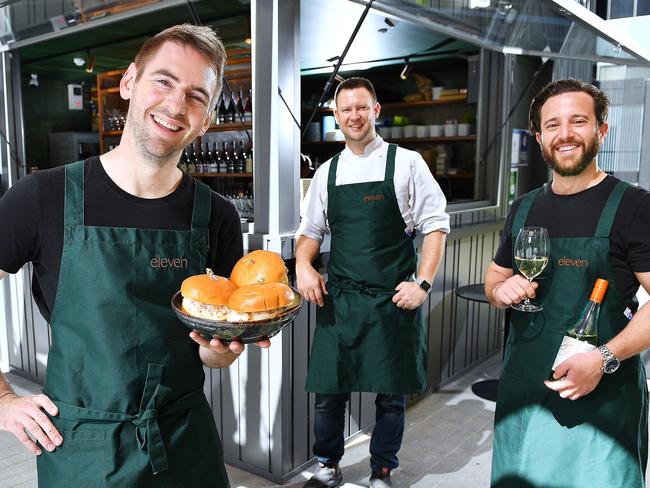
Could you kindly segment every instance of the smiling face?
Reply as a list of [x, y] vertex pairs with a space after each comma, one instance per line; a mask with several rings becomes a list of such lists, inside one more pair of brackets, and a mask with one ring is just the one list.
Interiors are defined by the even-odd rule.
[[376, 137], [375, 128], [375, 122], [380, 112], [380, 105], [373, 98], [370, 92], [365, 88], [342, 89], [337, 95], [336, 106], [334, 113], [337, 122], [345, 137], [347, 143], [359, 146], [364, 146]]
[[594, 162], [608, 129], [607, 123], [597, 125], [593, 98], [586, 92], [567, 92], [549, 98], [540, 109], [541, 132], [536, 133], [536, 138], [541, 147], [543, 158], [551, 169], [560, 176], [575, 176], [581, 173]]
[[216, 95], [217, 80], [214, 69], [205, 57], [190, 47], [183, 47], [173, 42], [165, 42], [143, 67], [137, 67], [131, 63], [120, 84], [121, 97], [130, 101], [123, 137], [129, 140], [144, 159], [161, 164], [171, 159], [177, 161], [183, 149], [198, 136], [202, 135], [209, 127], [212, 101]]

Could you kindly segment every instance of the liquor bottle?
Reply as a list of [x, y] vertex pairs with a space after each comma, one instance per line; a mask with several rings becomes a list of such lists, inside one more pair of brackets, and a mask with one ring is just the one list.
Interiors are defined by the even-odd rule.
[[187, 148], [186, 147], [181, 158], [180, 159], [179, 165], [180, 169], [187, 173], [188, 173], [189, 159]]
[[232, 173], [233, 171], [233, 164], [231, 160], [231, 156], [228, 152], [225, 141], [223, 141], [222, 144], [222, 149], [221, 154], [223, 165], [225, 168], [225, 172], [228, 173]]
[[247, 98], [246, 99], [244, 105], [244, 122], [248, 123], [252, 122], [252, 89], [249, 89]]
[[236, 148], [236, 144], [234, 140], [232, 140], [231, 143], [231, 149], [230, 154], [231, 152], [232, 168], [232, 172], [236, 173], [240, 173], [240, 160], [240, 156]]
[[200, 151], [199, 160], [197, 163], [197, 171], [200, 172], [209, 172], [205, 169], [209, 168], [209, 163], [210, 163], [207, 157], [207, 153], [205, 152], [204, 151], [202, 146], [199, 142], [199, 147]]
[[598, 278], [594, 286], [590, 297], [578, 320], [568, 328], [561, 344], [554, 362], [552, 366], [554, 372], [557, 366], [575, 354], [583, 352], [588, 352], [596, 348], [598, 344], [598, 320], [602, 301], [608, 286], [608, 281]]
[[194, 142], [191, 144], [192, 152], [188, 164], [188, 173], [192, 174], [196, 173], [196, 161], [197, 157], [195, 149]]
[[239, 143], [238, 160], [238, 165], [237, 172], [241, 173], [245, 173], [246, 165], [246, 155], [244, 147], [244, 141], [240, 139]]
[[220, 124], [225, 124], [226, 122], [227, 109], [225, 101], [225, 97], [223, 93], [222, 93], [220, 97], [219, 107], [218, 110], [217, 123]]
[[253, 173], [253, 167], [254, 169], [253, 160], [253, 150], [251, 146], [246, 156], [245, 167], [245, 172], [250, 174]]
[[226, 173], [227, 169], [225, 161], [222, 154], [217, 148], [217, 144], [215, 141], [213, 144], [213, 152], [215, 155], [215, 157], [217, 165], [217, 169], [218, 173]]
[[226, 112], [226, 123], [232, 123], [236, 122], [236, 103], [235, 96], [234, 92], [231, 91], [229, 104], [228, 105]]

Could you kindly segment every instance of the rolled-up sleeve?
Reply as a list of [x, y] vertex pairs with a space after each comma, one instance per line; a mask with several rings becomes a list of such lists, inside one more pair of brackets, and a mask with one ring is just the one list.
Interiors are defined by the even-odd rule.
[[326, 211], [327, 207], [327, 173], [328, 164], [324, 164], [317, 170], [301, 205], [301, 222], [295, 237], [297, 238], [302, 235], [316, 240], [321, 243], [325, 235], [329, 233]]
[[441, 231], [446, 233], [450, 232], [450, 219], [446, 211], [447, 201], [438, 183], [434, 178], [424, 160], [416, 153], [411, 160], [410, 164], [411, 176], [409, 180], [409, 207], [412, 220], [418, 233], [427, 234], [434, 231]]

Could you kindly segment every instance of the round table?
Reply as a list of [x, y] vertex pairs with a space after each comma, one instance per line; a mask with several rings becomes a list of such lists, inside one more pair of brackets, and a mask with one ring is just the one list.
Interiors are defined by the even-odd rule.
[[[484, 290], [484, 284], [480, 283], [458, 287], [455, 292], [458, 297], [471, 301], [489, 304], [487, 297]], [[476, 382], [471, 386], [472, 392], [481, 398], [492, 401], [496, 401], [499, 379], [489, 379]], [[507, 326], [506, 328], [506, 335], [507, 333]]]

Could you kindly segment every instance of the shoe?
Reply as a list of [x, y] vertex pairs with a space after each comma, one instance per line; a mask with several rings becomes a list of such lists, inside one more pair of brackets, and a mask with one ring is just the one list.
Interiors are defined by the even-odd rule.
[[320, 464], [312, 477], [303, 485], [303, 488], [335, 488], [341, 486], [343, 483], [343, 479], [342, 474], [338, 465], [332, 467], [328, 467]]
[[370, 477], [369, 482], [369, 488], [392, 488], [392, 483], [390, 475], [390, 469], [384, 467], [377, 471], [373, 471]]

